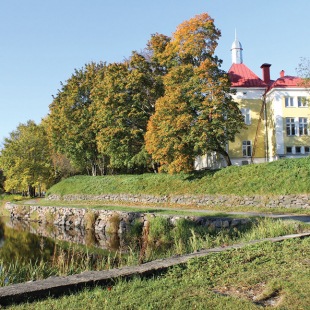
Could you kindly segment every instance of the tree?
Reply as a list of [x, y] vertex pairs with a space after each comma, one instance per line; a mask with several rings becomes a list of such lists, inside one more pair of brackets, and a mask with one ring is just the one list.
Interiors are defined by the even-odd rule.
[[114, 63], [107, 66], [104, 77], [98, 81], [92, 93], [96, 107], [97, 112], [95, 118], [96, 129], [98, 133], [97, 138], [99, 150], [101, 154], [109, 158], [109, 166], [112, 168], [134, 171], [139, 171], [144, 170], [149, 166], [151, 159], [145, 149], [144, 136], [146, 132], [147, 123], [150, 117], [154, 112], [155, 102], [163, 93], [163, 86], [161, 77], [147, 58], [147, 55], [142, 55], [134, 51], [129, 60], [122, 63]]
[[97, 168], [101, 165], [101, 157], [98, 150], [96, 139], [97, 133], [94, 124], [94, 118], [95, 112], [92, 99], [91, 94], [97, 74], [102, 76], [104, 73], [105, 65], [101, 63], [90, 63], [83, 68], [75, 71], [58, 92], [50, 106], [50, 111], [46, 121], [46, 126], [51, 144], [56, 153], [63, 154], [73, 162], [75, 166], [83, 170], [87, 170], [90, 174], [95, 175], [99, 172]]
[[[297, 69], [296, 69], [298, 76], [301, 80], [300, 81], [300, 86], [305, 87], [310, 93], [310, 58], [306, 58], [304, 57], [300, 59], [300, 62]], [[309, 105], [309, 99], [306, 99], [305, 97], [305, 104]]]
[[27, 194], [32, 197], [36, 195], [36, 189], [39, 194], [52, 182], [52, 173], [50, 157], [50, 151], [48, 147], [48, 143], [43, 126], [37, 125], [32, 121], [29, 121], [25, 124], [20, 124], [15, 131], [10, 134], [10, 137], [5, 139], [3, 148], [0, 154], [0, 166], [3, 170], [6, 179], [4, 185], [6, 191], [11, 191], [27, 193]]
[[0, 168], [0, 194], [4, 192], [4, 182], [5, 180], [4, 175], [2, 170]]
[[56, 153], [52, 151], [51, 156], [52, 167], [54, 172], [54, 182], [56, 183], [60, 181], [61, 179], [70, 177], [71, 176], [76, 175], [79, 171], [73, 167], [69, 159], [64, 154]]
[[235, 135], [243, 125], [243, 119], [237, 105], [230, 95], [230, 84], [227, 74], [220, 69], [221, 61], [214, 54], [220, 34], [219, 30], [215, 28], [213, 21], [207, 13], [196, 16], [181, 24], [177, 29], [170, 40], [165, 39], [161, 36], [153, 37], [152, 42], [158, 43], [159, 48], [154, 49], [154, 56], [167, 71], [163, 79], [165, 88], [165, 95], [157, 100], [154, 114], [150, 119], [146, 136], [146, 149], [152, 156], [154, 160], [160, 163], [162, 171], [167, 171], [171, 173], [192, 170], [195, 157], [213, 151], [217, 152], [223, 155], [229, 165], [231, 164], [228, 154], [225, 149], [228, 141], [233, 141]]

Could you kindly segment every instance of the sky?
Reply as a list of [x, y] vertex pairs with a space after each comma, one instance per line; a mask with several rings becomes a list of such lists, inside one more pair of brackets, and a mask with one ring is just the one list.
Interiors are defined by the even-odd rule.
[[206, 12], [213, 18], [217, 28], [222, 31], [215, 54], [223, 60], [222, 69], [227, 70], [231, 67], [231, 46], [234, 40], [236, 29], [238, 38], [243, 47], [243, 62], [261, 78], [260, 66], [264, 63], [271, 63], [271, 78], [276, 79], [282, 69], [289, 75], [297, 75], [296, 70], [302, 59], [310, 57], [310, 0], [262, 0], [258, 1], [238, 0], [86, 0], [0, 0], [0, 149], [5, 138], [20, 124], [33, 119], [37, 124], [48, 114], [53, 95], [57, 94], [62, 82], [66, 81], [76, 69], [80, 69], [89, 62], [120, 62], [129, 57], [132, 51], [144, 49], [152, 34], [159, 33], [171, 36], [179, 24], [199, 14]]

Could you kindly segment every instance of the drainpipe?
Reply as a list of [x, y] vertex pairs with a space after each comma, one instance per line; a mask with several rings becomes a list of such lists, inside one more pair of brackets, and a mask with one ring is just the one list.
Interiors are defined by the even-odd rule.
[[268, 162], [269, 162], [269, 148], [268, 131], [268, 127], [267, 110], [267, 105], [266, 98], [267, 88], [263, 96], [264, 113], [265, 125], [265, 161]]
[[261, 67], [263, 76], [263, 80], [267, 85], [265, 92], [262, 99], [263, 101], [264, 108], [265, 128], [265, 159], [268, 163], [269, 161], [269, 150], [268, 131], [268, 127], [267, 110], [266, 95], [269, 89], [271, 81], [270, 76], [270, 70], [271, 64], [265, 63], [261, 65]]

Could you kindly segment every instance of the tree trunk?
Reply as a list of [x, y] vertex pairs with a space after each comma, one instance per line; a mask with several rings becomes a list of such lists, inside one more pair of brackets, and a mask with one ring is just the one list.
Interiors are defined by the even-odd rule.
[[102, 156], [101, 160], [99, 160], [98, 168], [99, 168], [101, 175], [106, 175], [107, 173], [108, 157], [106, 156]]
[[28, 185], [28, 196], [32, 198], [35, 197], [35, 187], [34, 187], [30, 185]]
[[91, 162], [91, 170], [92, 176], [96, 176], [97, 174], [97, 166], [95, 162]]
[[220, 148], [216, 150], [217, 152], [221, 154], [224, 158], [227, 164], [227, 166], [231, 166], [232, 164], [231, 160], [230, 159], [229, 154], [222, 148]]
[[159, 164], [155, 162], [152, 162], [152, 166], [153, 170], [154, 173], [158, 173]]

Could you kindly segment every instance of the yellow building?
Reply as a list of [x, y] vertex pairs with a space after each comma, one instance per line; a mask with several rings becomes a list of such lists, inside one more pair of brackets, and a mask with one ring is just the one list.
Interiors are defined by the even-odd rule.
[[292, 76], [286, 76], [283, 70], [282, 70], [278, 79], [272, 83], [268, 90], [266, 95], [267, 115], [267, 120], [268, 128], [266, 136], [270, 145], [267, 156], [269, 160], [275, 160], [284, 157], [299, 157], [308, 156], [310, 152], [310, 138], [308, 124], [310, 113], [308, 102], [309, 102], [309, 89], [303, 85], [303, 82], [300, 78]]
[[[270, 80], [270, 64], [265, 63], [261, 66], [262, 72], [262, 78], [260, 78], [243, 63], [243, 51], [241, 43], [236, 38], [232, 45], [232, 65], [228, 72], [231, 81], [232, 89], [236, 90], [233, 99], [238, 103], [246, 125], [246, 129], [242, 130], [235, 138], [235, 142], [230, 142], [227, 146], [227, 150], [233, 165], [243, 165], [253, 163], [259, 163], [271, 161], [286, 157], [297, 157], [308, 156], [310, 153], [310, 140], [308, 124], [310, 117], [310, 110], [308, 104], [308, 100], [310, 96], [308, 88], [304, 86], [300, 78], [292, 76], [286, 76], [283, 70], [281, 71], [278, 79], [274, 80]], [[197, 159], [195, 163], [195, 169], [210, 168], [219, 168], [226, 165], [225, 161], [218, 155], [214, 153]]]

